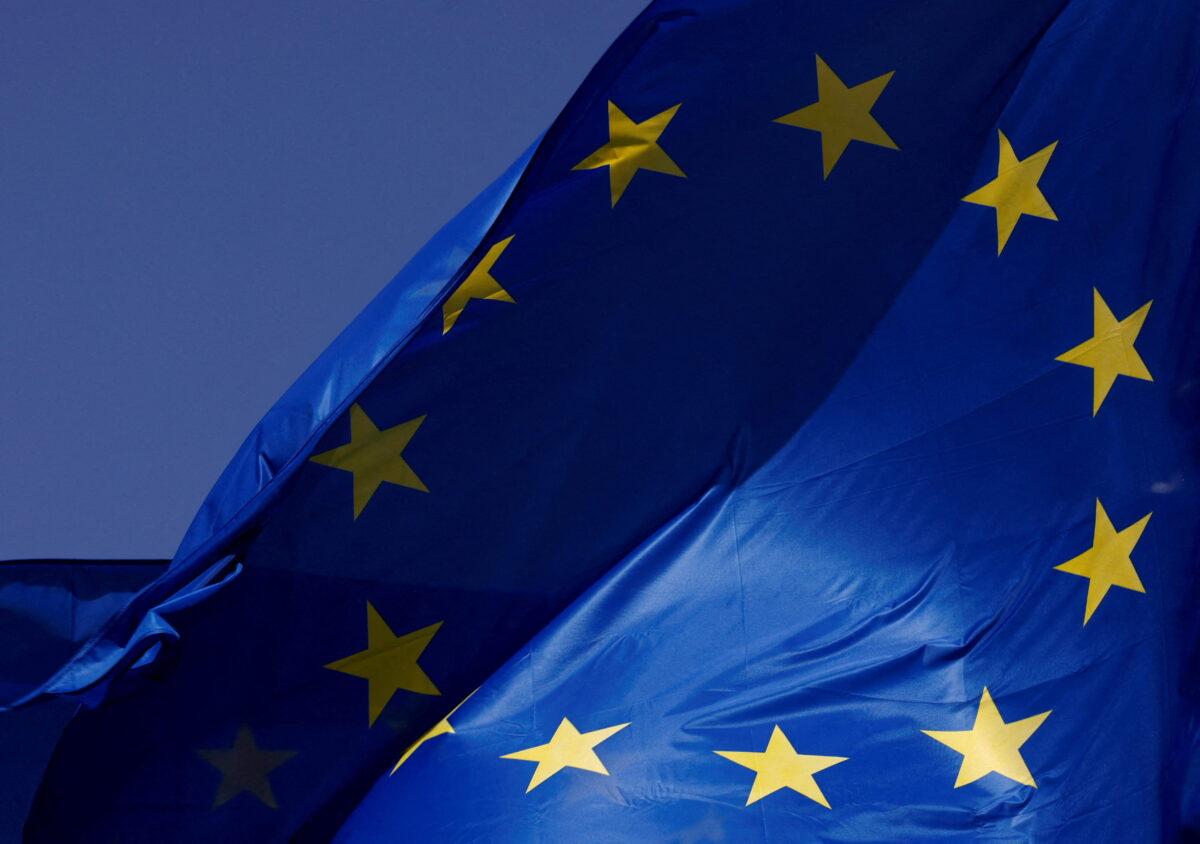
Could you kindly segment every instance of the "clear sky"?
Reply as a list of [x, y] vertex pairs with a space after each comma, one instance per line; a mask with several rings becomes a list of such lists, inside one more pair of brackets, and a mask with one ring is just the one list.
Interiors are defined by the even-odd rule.
[[391, 0], [387, 2], [163, 2], [10, 3], [0, 30], [0, 558], [171, 556], [196, 508], [243, 437], [282, 391], [438, 227], [505, 168], [552, 119], [594, 62], [647, 0]]

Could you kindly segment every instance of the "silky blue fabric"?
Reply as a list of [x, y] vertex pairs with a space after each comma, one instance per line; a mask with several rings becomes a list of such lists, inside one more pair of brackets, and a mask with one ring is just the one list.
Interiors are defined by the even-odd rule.
[[[166, 569], [167, 560], [76, 560], [58, 559], [0, 561], [0, 700], [13, 700], [38, 687], [55, 667], [60, 664], [142, 588]], [[54, 745], [76, 707], [68, 700], [46, 700], [20, 710], [0, 708], [0, 837], [0, 841], [18, 841], [28, 808]]]
[[[392, 352], [324, 403], [322, 375], [298, 383], [300, 405], [339, 411], [325, 429], [308, 421], [281, 452], [248, 444], [206, 508], [170, 573], [110, 626], [97, 659], [65, 668], [58, 691], [99, 690], [61, 740], [25, 832], [32, 840], [683, 840], [1152, 840], [1178, 838], [1194, 823], [1197, 627], [1197, 289], [1198, 9], [1186, 2], [1077, 0], [796, 3], [789, 0], [655, 1], [611, 48], [542, 139], [494, 217]], [[893, 143], [851, 142], [826, 174], [820, 133], [774, 121], [816, 101], [823, 66], [850, 88], [891, 73], [869, 112]], [[380, 430], [422, 420], [403, 444], [403, 460], [427, 490], [384, 482], [356, 512], [355, 474], [308, 459], [352, 442], [350, 402]], [[1056, 359], [1095, 331], [1096, 290], [1119, 320], [1153, 302], [1135, 345], [1153, 380], [1120, 375], [1094, 415], [1093, 369]], [[608, 168], [574, 169], [609, 140], [610, 102], [636, 123], [678, 107], [656, 141], [685, 177], [640, 169], [614, 205]], [[1099, 501], [1121, 532], [1153, 513], [1130, 556], [1145, 591], [1114, 586], [1083, 624], [1089, 579], [1054, 569], [1090, 549]], [[922, 731], [970, 731], [987, 691], [1005, 724], [1049, 713], [1015, 750], [1033, 785], [1007, 763], [955, 787], [964, 755]], [[713, 751], [762, 752], [778, 728], [800, 754], [845, 758], [814, 776], [829, 807], [790, 786], [747, 803], [756, 774]], [[1021, 217], [1006, 240], [995, 208], [961, 200], [1016, 165], [1056, 143], [1034, 181], [1053, 213]], [[368, 680], [328, 668], [381, 638], [380, 627], [422, 648], [378, 714], [368, 706]], [[592, 748], [605, 770], [564, 767], [530, 788], [534, 764], [507, 756], [549, 743], [566, 718], [582, 734], [627, 724]], [[471, 299], [447, 333], [440, 306], [489, 253], [492, 277], [511, 298]], [[211, 759], [252, 736], [260, 768], [235, 783]], [[466, 698], [448, 719], [391, 774], [403, 751]], [[1031, 209], [1029, 185], [1000, 198]], [[274, 443], [274, 415], [255, 436]]]

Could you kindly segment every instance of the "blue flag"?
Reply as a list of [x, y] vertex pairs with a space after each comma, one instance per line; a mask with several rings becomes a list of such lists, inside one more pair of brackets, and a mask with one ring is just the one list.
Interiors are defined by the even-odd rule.
[[1157, 840], [1197, 829], [1200, 372], [1197, 344], [1200, 110], [1195, 98], [1200, 7], [1170, 0], [1074, 0], [797, 3], [786, 0], [659, 0], [628, 27], [531, 151], [434, 240], [270, 411], [217, 484], [170, 567], [29, 699], [65, 694], [89, 703], [60, 741], [25, 830], [31, 840], [556, 840], [610, 841]]

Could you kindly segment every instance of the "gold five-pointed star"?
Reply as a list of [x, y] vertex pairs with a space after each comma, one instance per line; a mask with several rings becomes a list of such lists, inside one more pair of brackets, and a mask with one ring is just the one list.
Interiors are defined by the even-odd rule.
[[418, 748], [428, 741], [441, 735], [454, 734], [455, 731], [449, 720], [466, 701], [472, 695], [468, 695], [443, 718], [425, 733], [404, 752], [390, 773], [395, 773], [412, 755]]
[[718, 755], [756, 772], [746, 803], [747, 806], [783, 788], [789, 788], [827, 808], [831, 807], [815, 780], [814, 774], [845, 761], [846, 757], [798, 754], [780, 727], [776, 724], [765, 751], [761, 752], [733, 751], [713, 751]]
[[504, 755], [500, 758], [538, 762], [526, 791], [528, 793], [567, 766], [608, 776], [607, 770], [594, 750], [596, 746], [629, 725], [625, 723], [583, 733], [579, 732], [569, 719], [564, 717], [548, 743]]
[[311, 457], [312, 462], [351, 472], [353, 476], [353, 494], [354, 516], [356, 520], [376, 491], [385, 481], [424, 492], [429, 491], [401, 455], [424, 420], [424, 415], [381, 431], [357, 403], [350, 408], [351, 442]]
[[243, 792], [251, 794], [268, 807], [274, 809], [278, 808], [269, 779], [269, 773], [296, 755], [296, 751], [273, 751], [259, 748], [249, 727], [244, 725], [239, 728], [233, 747], [227, 748], [198, 750], [198, 755], [221, 772], [221, 781], [213, 803], [214, 809]]
[[418, 663], [419, 658], [442, 625], [441, 621], [401, 636], [396, 636], [369, 601], [366, 606], [367, 612], [368, 648], [324, 666], [326, 668], [368, 680], [369, 725], [373, 725], [397, 689], [425, 695], [440, 695], [440, 692]]
[[1026, 215], [1057, 221], [1056, 215], [1037, 185], [1057, 145], [1056, 141], [1024, 159], [1018, 159], [1007, 137], [999, 130], [999, 158], [996, 177], [979, 189], [963, 197], [963, 201], [992, 207], [996, 209], [998, 240], [997, 255], [1002, 252], [1021, 216]]
[[1089, 579], [1083, 624], [1086, 625], [1110, 589], [1114, 586], [1145, 594], [1145, 589], [1132, 562], [1131, 555], [1152, 515], [1148, 514], [1118, 533], [1098, 498], [1096, 504], [1093, 544], [1090, 549], [1055, 568], [1057, 570]]
[[687, 176], [658, 144], [658, 140], [682, 104], [676, 105], [640, 123], [632, 121], [611, 100], [608, 104], [609, 141], [575, 166], [573, 170], [585, 170], [609, 167], [612, 206], [615, 206], [640, 168], [679, 177]]
[[819, 101], [778, 118], [774, 122], [820, 132], [821, 136], [824, 178], [828, 176], [852, 140], [893, 149], [899, 149], [870, 112], [895, 72], [889, 72], [853, 87], [847, 87], [818, 54], [816, 64]]
[[1119, 375], [1123, 375], [1152, 382], [1152, 376], [1134, 346], [1152, 304], [1152, 300], [1119, 322], [1098, 291], [1094, 287], [1094, 336], [1058, 356], [1055, 360], [1093, 368], [1093, 415], [1095, 416]]
[[990, 773], [995, 772], [1024, 785], [1037, 786], [1020, 752], [1021, 747], [1043, 723], [1051, 710], [1007, 724], [1002, 718], [988, 690], [984, 687], [972, 730], [944, 731], [922, 730], [926, 734], [964, 756], [954, 788], [958, 788], [976, 781]]
[[485, 299], [503, 302], [514, 303], [514, 299], [491, 274], [492, 268], [513, 239], [513, 235], [492, 246], [466, 278], [451, 294], [443, 305], [443, 334], [448, 333], [453, 326], [468, 303], [472, 299]]

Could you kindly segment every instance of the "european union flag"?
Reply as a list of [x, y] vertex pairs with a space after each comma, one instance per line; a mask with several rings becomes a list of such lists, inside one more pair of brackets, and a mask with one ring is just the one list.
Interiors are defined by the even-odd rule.
[[926, 0], [922, 1], [656, 0], [618, 39], [532, 150], [431, 242], [270, 411], [217, 484], [171, 565], [39, 691], [86, 701], [59, 745], [26, 828], [30, 840], [825, 841], [1143, 841], [1180, 838], [1200, 824], [1199, 742], [1200, 368], [1198, 309], [1200, 6], [1175, 0]]

